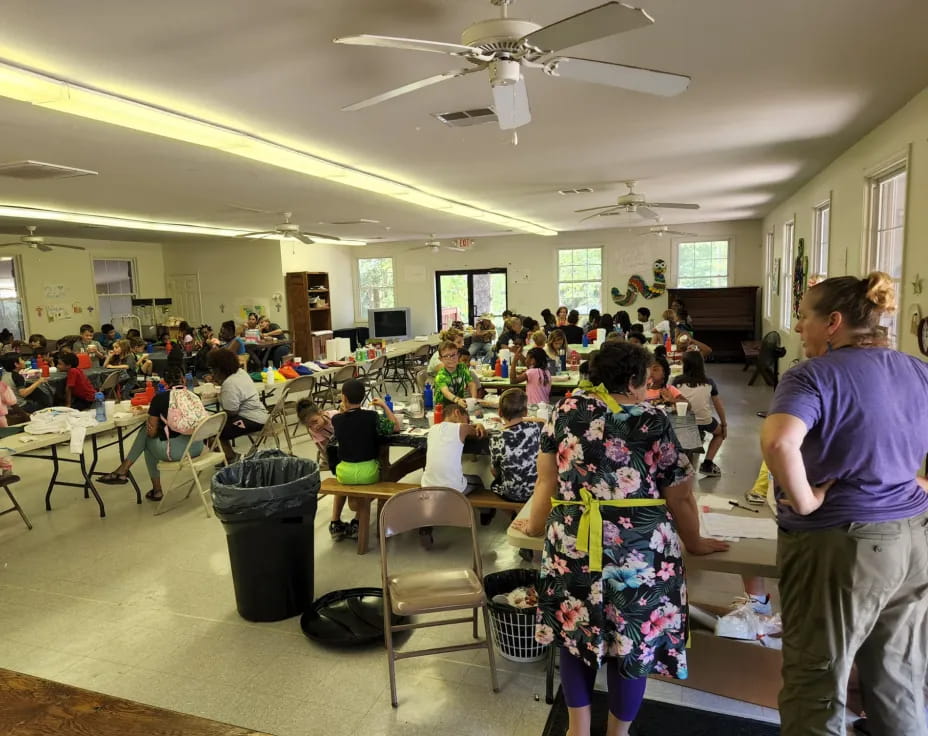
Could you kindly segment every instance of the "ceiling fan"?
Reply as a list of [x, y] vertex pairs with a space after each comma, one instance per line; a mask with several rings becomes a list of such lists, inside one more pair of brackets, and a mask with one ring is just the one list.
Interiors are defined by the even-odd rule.
[[83, 251], [85, 248], [80, 246], [57, 243], [47, 243], [43, 237], [35, 235], [36, 226], [31, 225], [26, 227], [29, 235], [21, 236], [19, 240], [14, 242], [0, 244], [0, 247], [23, 246], [27, 246], [42, 252], [49, 252], [54, 248], [63, 248]]
[[576, 213], [593, 213], [583, 218], [583, 221], [599, 216], [608, 216], [626, 213], [636, 213], [645, 218], [657, 220], [660, 216], [653, 210], [662, 208], [675, 209], [685, 209], [694, 210], [699, 209], [699, 205], [692, 203], [667, 203], [649, 202], [644, 195], [635, 191], [636, 181], [626, 181], [625, 184], [628, 189], [627, 193], [619, 197], [616, 204], [575, 210]]
[[334, 43], [434, 52], [463, 58], [470, 66], [425, 78], [342, 108], [345, 112], [362, 109], [438, 83], [488, 69], [495, 110], [501, 129], [514, 129], [531, 122], [531, 114], [523, 73], [523, 68], [539, 69], [549, 76], [609, 86], [656, 95], [671, 96], [683, 92], [691, 81], [688, 76], [620, 64], [556, 55], [560, 50], [650, 25], [655, 21], [643, 10], [618, 2], [609, 2], [543, 27], [529, 20], [508, 17], [508, 6], [515, 0], [489, 0], [500, 9], [500, 17], [477, 22], [465, 29], [461, 37], [461, 44], [366, 34], [336, 38]]
[[[285, 221], [276, 225], [270, 230], [250, 232], [235, 236], [240, 238], [253, 237], [263, 235], [277, 235], [284, 238], [290, 238], [295, 239], [306, 244], [313, 244], [318, 239], [336, 241], [343, 240], [337, 236], [306, 231], [302, 230], [298, 224], [291, 222], [292, 212], [280, 212]], [[237, 209], [250, 210], [251, 208], [236, 207]], [[268, 214], [272, 214], [259, 210], [252, 211]]]
[[433, 235], [431, 240], [426, 241], [424, 245], [410, 249], [412, 251], [430, 249], [432, 253], [436, 253], [443, 249], [458, 252], [467, 252], [475, 248], [476, 244], [474, 240], [465, 238], [451, 240], [449, 244], [445, 245], [439, 240], [435, 240]]
[[646, 237], [653, 236], [660, 237], [669, 236], [692, 237], [697, 235], [697, 233], [687, 232], [672, 229], [666, 225], [657, 225], [649, 228], [648, 232], [639, 233], [639, 237]]

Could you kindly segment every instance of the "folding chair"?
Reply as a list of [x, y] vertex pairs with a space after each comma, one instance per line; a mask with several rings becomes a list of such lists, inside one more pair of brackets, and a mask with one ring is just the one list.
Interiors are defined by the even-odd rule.
[[290, 410], [295, 408], [301, 397], [297, 398], [296, 394], [307, 394], [310, 398], [315, 394], [316, 378], [310, 374], [293, 379], [286, 384], [277, 403], [283, 405], [284, 432], [288, 447], [292, 454], [292, 441], [300, 427], [298, 417], [293, 425], [291, 434], [291, 428], [287, 421], [287, 415]]
[[274, 404], [269, 413], [268, 418], [261, 431], [247, 436], [251, 446], [247, 456], [254, 454], [269, 439], [273, 439], [276, 447], [280, 450], [279, 434], [284, 434], [288, 446], [288, 450], [292, 455], [292, 447], [286, 425], [286, 406], [282, 400]]
[[[388, 659], [392, 706], [398, 706], [394, 663], [399, 659], [473, 649], [487, 648], [493, 692], [499, 692], [493, 647], [483, 585], [482, 567], [471, 505], [463, 494], [453, 489], [434, 487], [422, 487], [399, 492], [388, 499], [382, 508], [380, 516], [381, 573], [384, 597], [384, 628]], [[396, 573], [390, 571], [387, 538], [425, 526], [452, 526], [470, 529], [473, 562], [470, 567], [453, 569], [434, 568], [424, 572]], [[472, 623], [475, 642], [420, 650], [396, 652], [392, 638], [396, 632], [455, 623]], [[403, 616], [413, 616], [472, 608], [472, 616], [393, 625], [391, 612]], [[478, 609], [482, 609], [485, 637], [480, 641], [478, 630]]]
[[210, 506], [206, 497], [209, 492], [209, 485], [204, 489], [199, 480], [199, 473], [208, 468], [214, 468], [217, 463], [227, 464], [224, 453], [207, 446], [199, 456], [194, 457], [189, 454], [190, 448], [194, 442], [201, 441], [205, 443], [208, 439], [218, 436], [222, 431], [228, 416], [224, 411], [211, 415], [202, 421], [190, 436], [179, 461], [160, 461], [157, 467], [162, 474], [166, 471], [174, 471], [171, 485], [164, 488], [162, 498], [155, 512], [156, 516], [170, 509], [163, 507], [168, 495], [179, 484], [178, 480], [186, 469], [190, 471], [192, 480], [185, 499], [189, 497], [195, 484], [209, 519], [211, 513]]
[[119, 385], [119, 381], [123, 374], [121, 370], [112, 370], [106, 377], [98, 391], [103, 393], [105, 399], [116, 399], [116, 392]]
[[340, 402], [338, 398], [340, 385], [355, 377], [355, 365], [347, 365], [328, 377], [326, 390], [322, 393], [323, 399], [320, 408], [330, 401], [336, 408]]
[[0, 516], [10, 513], [18, 512], [29, 530], [33, 530], [33, 525], [15, 497], [10, 489], [10, 485], [19, 481], [21, 477], [11, 474], [0, 476], [0, 483], [13, 505], [12, 508], [0, 512]]
[[415, 384], [419, 394], [423, 393], [427, 382], [431, 382], [433, 379], [428, 373], [427, 369], [421, 369], [415, 376]]
[[373, 399], [375, 391], [381, 398], [385, 393], [385, 388], [383, 382], [386, 363], [386, 356], [381, 356], [370, 362], [367, 366], [367, 370], [359, 376], [365, 388], [365, 395], [368, 400]]

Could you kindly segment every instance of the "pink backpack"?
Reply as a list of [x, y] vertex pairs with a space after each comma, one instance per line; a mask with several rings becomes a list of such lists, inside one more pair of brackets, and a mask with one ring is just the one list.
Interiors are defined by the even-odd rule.
[[[166, 426], [166, 435], [169, 439], [168, 430], [184, 435], [191, 435], [199, 424], [209, 416], [200, 398], [184, 386], [176, 386], [171, 388], [167, 416], [162, 418]], [[170, 443], [168, 443], [168, 458], [170, 461]]]

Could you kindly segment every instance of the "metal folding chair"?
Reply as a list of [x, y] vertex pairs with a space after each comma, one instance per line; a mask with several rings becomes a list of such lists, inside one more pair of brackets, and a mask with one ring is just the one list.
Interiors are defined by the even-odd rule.
[[0, 476], [0, 483], [13, 505], [13, 507], [0, 512], [0, 516], [15, 512], [19, 513], [23, 521], [29, 530], [32, 530], [33, 526], [31, 522], [12, 492], [9, 486], [19, 481], [21, 477], [11, 474]]

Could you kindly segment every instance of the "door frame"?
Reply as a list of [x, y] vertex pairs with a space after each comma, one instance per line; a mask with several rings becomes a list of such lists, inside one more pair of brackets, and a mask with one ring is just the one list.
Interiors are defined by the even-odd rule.
[[504, 267], [495, 267], [493, 268], [482, 268], [439, 270], [435, 270], [435, 309], [436, 329], [441, 331], [441, 312], [442, 308], [441, 299], [441, 276], [447, 276], [464, 275], [468, 277], [467, 281], [468, 301], [472, 314], [468, 315], [465, 323], [474, 324], [477, 315], [473, 314], [474, 310], [474, 300], [473, 275], [496, 274], [500, 273], [506, 275], [506, 309], [508, 309], [508, 269]]

